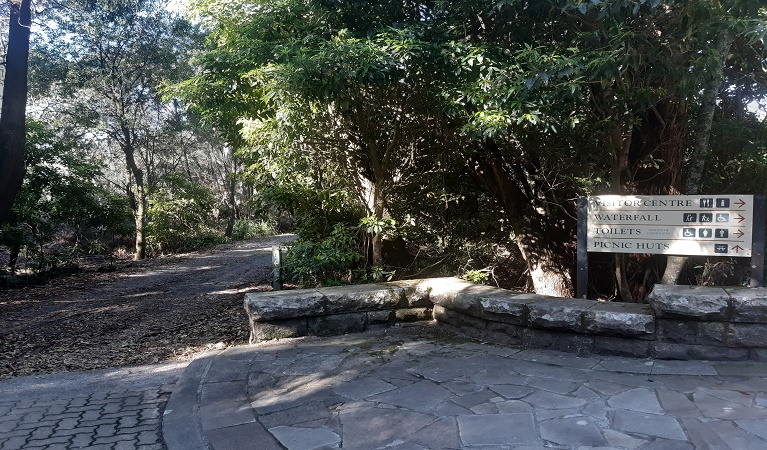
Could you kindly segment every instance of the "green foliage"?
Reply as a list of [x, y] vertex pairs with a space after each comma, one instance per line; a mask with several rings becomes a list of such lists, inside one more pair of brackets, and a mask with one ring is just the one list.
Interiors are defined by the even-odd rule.
[[466, 280], [476, 284], [485, 284], [488, 278], [488, 272], [481, 270], [467, 270], [462, 277]]
[[146, 195], [165, 174], [191, 168], [207, 171], [190, 156], [192, 144], [199, 141], [201, 133], [189, 132], [188, 117], [177, 100], [162, 98], [161, 86], [191, 76], [190, 53], [200, 45], [200, 35], [191, 24], [166, 10], [163, 3], [144, 0], [72, 0], [60, 5], [50, 5], [55, 12], [40, 22], [47, 24], [45, 33], [40, 33], [35, 41], [36, 55], [32, 60], [40, 83], [36, 87], [45, 97], [45, 108], [36, 108], [35, 113], [60, 126], [63, 122], [90, 143], [98, 156], [109, 161], [111, 172], [109, 179], [131, 198], [136, 227], [136, 258], [144, 258]]
[[327, 178], [323, 180], [328, 187], [319, 186], [313, 180], [298, 176], [285, 176], [281, 174], [275, 177], [261, 178], [256, 182], [256, 186], [261, 188], [253, 199], [257, 212], [264, 215], [287, 213], [295, 222], [297, 234], [304, 239], [317, 242], [330, 235], [338, 224], [353, 226], [358, 224], [362, 213], [358, 204], [349, 192], [332, 186], [332, 181]]
[[380, 266], [371, 266], [363, 278], [365, 281], [369, 277], [373, 282], [392, 281], [395, 275], [396, 275], [396, 271], [390, 270], [386, 270]]
[[150, 219], [148, 230], [149, 246], [153, 254], [160, 254], [172, 252], [187, 251], [225, 242], [223, 235], [215, 230], [213, 213], [215, 199], [208, 188], [196, 182], [180, 176], [172, 176], [164, 179], [160, 187], [149, 194], [149, 204], [148, 215]]
[[246, 220], [236, 220], [233, 228], [232, 237], [233, 240], [244, 240], [264, 236], [277, 234], [277, 224], [272, 220], [254, 220], [248, 219]]
[[[746, 58], [731, 58], [728, 83], [734, 86], [757, 86], [746, 97], [764, 97], [763, 52], [756, 37], [764, 20], [764, 10], [754, 10], [755, 1], [697, 2], [666, 0], [437, 1], [431, 2], [234, 2], [223, 0], [194, 1], [199, 18], [211, 32], [208, 50], [198, 60], [203, 70], [178, 88], [206, 117], [248, 147], [242, 150], [264, 210], [288, 211], [298, 219], [306, 255], [315, 254], [335, 223], [356, 224], [361, 218], [363, 231], [401, 238], [405, 250], [422, 259], [423, 265], [405, 261], [397, 265], [416, 273], [435, 273], [434, 264], [461, 274], [474, 253], [492, 254], [488, 241], [518, 246], [529, 274], [539, 270], [561, 278], [541, 285], [568, 285], [574, 262], [575, 197], [586, 192], [666, 193], [678, 189], [702, 90], [714, 69], [722, 63], [710, 46], [721, 30], [750, 31], [739, 43]], [[313, 272], [307, 258], [296, 273], [310, 283]], [[752, 161], [764, 152], [751, 149], [750, 156], [722, 160]], [[365, 276], [389, 271], [394, 267], [378, 266]]]
[[369, 216], [361, 219], [360, 223], [369, 234], [376, 234], [380, 233], [392, 235], [396, 232], [396, 220], [390, 217], [378, 218], [374, 216]]
[[[36, 121], [29, 121], [26, 154], [27, 171], [23, 185], [14, 205], [12, 221], [4, 227], [0, 236], [0, 242], [15, 251], [24, 251], [37, 262], [36, 270], [41, 271], [75, 260], [79, 255], [104, 250], [100, 240], [112, 235], [124, 235], [130, 232], [131, 216], [126, 198], [112, 193], [97, 184], [95, 179], [101, 175], [101, 167], [89, 162], [89, 157], [72, 136], [58, 135], [47, 125]], [[49, 245], [67, 230], [75, 235], [73, 245], [53, 248]]]
[[283, 268], [283, 275], [286, 280], [297, 283], [304, 287], [350, 283], [355, 280], [355, 272], [364, 258], [360, 251], [360, 243], [356, 228], [338, 224], [327, 238], [317, 241], [300, 238], [292, 243], [285, 257]]

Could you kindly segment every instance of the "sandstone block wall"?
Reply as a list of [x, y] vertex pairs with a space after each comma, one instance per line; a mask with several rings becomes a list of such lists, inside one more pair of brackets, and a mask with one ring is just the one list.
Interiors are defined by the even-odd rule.
[[675, 359], [744, 359], [767, 360], [767, 289], [723, 288], [656, 285], [646, 304], [611, 303], [591, 300], [556, 298], [477, 285], [453, 278], [441, 278], [388, 283], [247, 294], [245, 300], [251, 331], [251, 342], [307, 335], [329, 335], [363, 331], [372, 325], [433, 319], [462, 333], [485, 340], [519, 346], [552, 349], [583, 354], [608, 354]]
[[431, 320], [433, 304], [428, 300], [428, 292], [421, 288], [417, 282], [405, 282], [332, 287], [317, 289], [276, 291], [246, 294], [244, 306], [249, 319], [251, 343], [266, 340], [311, 335], [325, 336], [364, 331], [371, 325], [422, 320]]
[[655, 349], [654, 354], [659, 358], [682, 359], [744, 359], [767, 360], [767, 288], [733, 288], [690, 286], [656, 285], [647, 299], [654, 312], [657, 326]]

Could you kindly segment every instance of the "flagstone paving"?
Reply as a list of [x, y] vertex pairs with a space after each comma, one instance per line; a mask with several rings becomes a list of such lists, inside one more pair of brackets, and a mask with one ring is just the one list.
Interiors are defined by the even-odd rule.
[[767, 362], [666, 361], [596, 356], [579, 357], [573, 354], [497, 346], [456, 337], [435, 326], [420, 324], [327, 338], [301, 338], [233, 348], [207, 355], [191, 363], [176, 385], [163, 418], [163, 433], [169, 450], [289, 449], [302, 450], [335, 448], [358, 449], [527, 449], [548, 448], [571, 449], [767, 449]]
[[592, 356], [498, 346], [457, 337], [436, 326], [423, 323], [337, 337], [292, 339], [211, 352], [189, 364], [158, 365], [12, 379], [0, 382], [0, 449], [49, 449], [262, 450], [279, 449], [302, 450], [339, 448], [354, 449], [591, 449], [767, 449], [767, 362], [673, 361]]

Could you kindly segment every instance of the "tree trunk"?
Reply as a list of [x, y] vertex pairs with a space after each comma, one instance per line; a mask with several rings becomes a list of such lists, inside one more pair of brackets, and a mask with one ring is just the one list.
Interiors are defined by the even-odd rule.
[[234, 227], [237, 214], [236, 201], [236, 179], [233, 173], [229, 175], [228, 195], [229, 209], [230, 209], [229, 214], [227, 225], [225, 232], [225, 237], [230, 238], [232, 237]]
[[8, 266], [12, 274], [16, 274], [16, 267], [18, 262], [18, 258], [20, 254], [21, 246], [18, 244], [14, 244], [10, 246], [10, 252]]
[[134, 260], [143, 260], [146, 256], [145, 228], [146, 222], [146, 217], [145, 213], [146, 205], [146, 194], [143, 171], [137, 165], [134, 155], [135, 151], [133, 147], [130, 131], [124, 126], [122, 130], [125, 140], [122, 148], [126, 158], [126, 163], [129, 173], [132, 175], [135, 186], [134, 201], [132, 205], [135, 222], [135, 249]]
[[612, 149], [611, 180], [611, 185], [613, 193], [617, 195], [623, 195], [628, 192], [626, 175], [629, 171], [629, 154], [633, 129], [633, 114], [629, 114], [624, 123], [621, 122], [621, 118], [613, 116], [610, 120], [608, 135], [608, 140], [609, 144]]
[[143, 260], [146, 256], [145, 230], [146, 220], [145, 210], [146, 200], [145, 188], [143, 182], [143, 178], [140, 183], [137, 178], [136, 195], [136, 207], [134, 211], [135, 223], [136, 228], [135, 251], [134, 260]]
[[[627, 175], [629, 171], [629, 155], [634, 124], [634, 114], [628, 114], [623, 119], [609, 109], [611, 118], [608, 123], [608, 144], [612, 149], [611, 180], [612, 192], [617, 195], [626, 195], [629, 190]], [[615, 276], [622, 302], [634, 302], [627, 276], [626, 261], [626, 254], [615, 253]]]
[[538, 190], [534, 179], [524, 177], [535, 177], [535, 168], [531, 166], [517, 171], [512, 164], [505, 163], [500, 148], [491, 140], [486, 140], [472, 162], [472, 172], [487, 191], [504, 209], [514, 233], [517, 245], [526, 263], [530, 279], [536, 293], [561, 297], [570, 297], [574, 295], [572, 272], [574, 265], [574, 253], [571, 245], [575, 222], [569, 220], [573, 212], [560, 216], [556, 211], [563, 211], [566, 205], [559, 204], [556, 195], [546, 199], [547, 192]]
[[31, 18], [31, 0], [11, 0], [9, 4], [10, 12], [8, 42], [5, 66], [5, 76], [3, 89], [2, 106], [0, 113], [0, 224], [4, 223], [9, 217], [14, 200], [22, 184], [25, 173], [24, 154], [26, 139], [25, 115], [26, 111], [29, 49]]
[[560, 261], [559, 255], [552, 252], [560, 252], [564, 249], [548, 248], [554, 246], [555, 242], [547, 242], [539, 237], [535, 237], [531, 234], [517, 234], [517, 244], [525, 260], [534, 289], [537, 294], [567, 298], [573, 296], [574, 292], [573, 280], [569, 268]]
[[[383, 236], [384, 232], [383, 227], [379, 231], [375, 232], [372, 238], [371, 244], [372, 250], [372, 265], [383, 268]], [[374, 183], [373, 188], [373, 205], [374, 211], [373, 211], [376, 221], [381, 221], [384, 217], [385, 210], [384, 199], [384, 193], [379, 183]]]
[[615, 273], [620, 295], [623, 302], [634, 302], [635, 300], [631, 291], [628, 279], [626, 263], [626, 254], [620, 253], [615, 253]]
[[[703, 89], [699, 115], [696, 121], [694, 143], [686, 176], [685, 185], [685, 195], [697, 195], [699, 191], [706, 160], [709, 153], [709, 142], [717, 98], [724, 79], [724, 65], [734, 38], [730, 30], [722, 30], [717, 37], [716, 45], [720, 60]], [[662, 284], [677, 284], [689, 258], [685, 256], [668, 256], [666, 268], [662, 277]]]
[[693, 149], [691, 153], [685, 185], [686, 194], [691, 195], [698, 194], [705, 164], [709, 151], [709, 141], [717, 99], [724, 80], [724, 66], [729, 50], [734, 38], [729, 30], [722, 30], [717, 37], [716, 45], [720, 60], [712, 72], [710, 78], [703, 87], [700, 111], [696, 123]]

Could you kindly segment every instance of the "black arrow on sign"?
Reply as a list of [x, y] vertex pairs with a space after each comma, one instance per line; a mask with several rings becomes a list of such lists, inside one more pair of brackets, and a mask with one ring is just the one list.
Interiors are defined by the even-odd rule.
[[743, 248], [738, 245], [737, 245], [733, 247], [733, 251], [734, 250], [737, 252], [735, 253], [739, 253], [739, 250], [743, 250]]
[[739, 238], [743, 236], [745, 234], [744, 232], [740, 230], [736, 230], [733, 234], [735, 236]]
[[739, 214], [738, 213], [736, 218], [735, 216], [736, 221], [737, 219], [739, 223], [743, 222], [745, 219], [746, 218], [742, 216]]
[[736, 202], [735, 203], [737, 206], [738, 204], [741, 209], [744, 205], [745, 207], [746, 202], [744, 200], [740, 199]]

